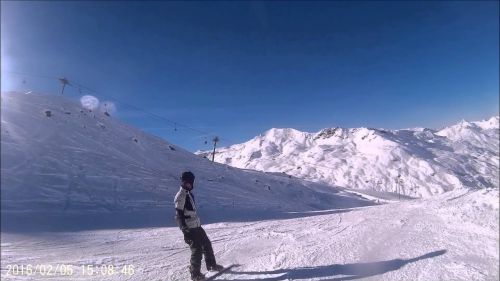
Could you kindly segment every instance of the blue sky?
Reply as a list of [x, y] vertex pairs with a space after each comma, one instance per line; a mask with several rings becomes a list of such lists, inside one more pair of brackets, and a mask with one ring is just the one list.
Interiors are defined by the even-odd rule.
[[[52, 77], [64, 76], [95, 90], [99, 99], [115, 101], [117, 108], [116, 117], [190, 150], [208, 149], [203, 132], [221, 137], [224, 145], [244, 141], [273, 127], [290, 127], [311, 132], [327, 127], [380, 127], [394, 129], [421, 126], [439, 128], [463, 119], [476, 120], [499, 114], [499, 5], [497, 1], [368, 2], [300, 2], [296, 1], [256, 2], [245, 1], [225, 2], [143, 2], [121, 1], [109, 2], [1, 1], [2, 90], [31, 90], [47, 93], [59, 93], [60, 87], [55, 79], [9, 73], [15, 72]], [[119, 101], [192, 127], [195, 131], [170, 123], [132, 109]], [[76, 88], [67, 88], [67, 96], [80, 96]]]

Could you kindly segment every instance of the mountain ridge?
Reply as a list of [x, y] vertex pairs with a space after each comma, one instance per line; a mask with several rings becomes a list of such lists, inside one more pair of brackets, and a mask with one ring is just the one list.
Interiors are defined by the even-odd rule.
[[[478, 188], [491, 187], [498, 188], [498, 136], [499, 116], [494, 116], [486, 120], [470, 122], [463, 120], [456, 124], [439, 130], [422, 128], [392, 130], [363, 127], [357, 128], [343, 128], [339, 127], [325, 128], [313, 133], [299, 131], [292, 128], [272, 128], [246, 142], [216, 149], [215, 161], [237, 167], [272, 172], [281, 172], [305, 179], [332, 185], [358, 189], [394, 192], [416, 197], [426, 197], [459, 188]], [[197, 151], [196, 155], [211, 156], [211, 151]]]

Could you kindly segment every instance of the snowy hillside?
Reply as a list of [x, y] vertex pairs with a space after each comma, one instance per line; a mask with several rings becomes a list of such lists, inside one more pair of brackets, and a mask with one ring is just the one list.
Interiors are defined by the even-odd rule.
[[[328, 128], [315, 133], [300, 132], [294, 129], [271, 129], [247, 142], [217, 149], [215, 161], [236, 167], [271, 172], [282, 172], [293, 176], [331, 185], [367, 190], [396, 192], [413, 197], [425, 197], [456, 189], [498, 187], [499, 179], [499, 117], [495, 116], [487, 120], [476, 122], [463, 121], [455, 125], [438, 131], [424, 128], [397, 130], [389, 130], [369, 128]], [[211, 156], [211, 152], [200, 151], [196, 154]]]
[[353, 197], [346, 200], [343, 191], [281, 175], [274, 175], [248, 170], [241, 170], [209, 161], [130, 126], [124, 124], [98, 110], [86, 110], [77, 102], [61, 96], [17, 93], [3, 93], [1, 103], [1, 173], [2, 213], [50, 212], [60, 214], [75, 214], [158, 210], [160, 215], [157, 221], [172, 221], [173, 198], [179, 187], [179, 174], [186, 169], [192, 170], [197, 176], [195, 192], [200, 199], [200, 209], [229, 208], [269, 210], [286, 209], [293, 205], [294, 211], [301, 210], [321, 209], [344, 206], [349, 207], [366, 205], [370, 202]]

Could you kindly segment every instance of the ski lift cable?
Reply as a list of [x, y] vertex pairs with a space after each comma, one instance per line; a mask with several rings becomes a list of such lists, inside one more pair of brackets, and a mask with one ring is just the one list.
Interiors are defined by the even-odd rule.
[[[114, 100], [119, 103], [135, 110], [151, 116], [160, 120], [165, 121], [173, 125], [175, 131], [178, 131], [178, 127], [182, 127], [197, 133], [201, 135], [215, 135], [208, 132], [197, 129], [187, 125], [167, 118], [134, 105], [128, 103], [109, 95], [99, 93], [95, 90], [73, 80], [72, 81], [73, 84], [69, 86], [77, 87], [80, 89], [84, 89], [97, 95], [103, 96]], [[225, 137], [219, 137], [219, 140], [224, 140], [228, 143], [237, 143]]]
[[[177, 128], [177, 125], [188, 129], [192, 131], [201, 134], [197, 136], [208, 136], [215, 135], [209, 133], [172, 120], [170, 120], [164, 117], [127, 103], [115, 98], [98, 92], [82, 84], [75, 82], [72, 79], [71, 82], [73, 82], [68, 84], [69, 86], [76, 87], [81, 94], [83, 89], [95, 94], [107, 97], [113, 99], [121, 104], [154, 117], [160, 120], [170, 122], [168, 123], [174, 124], [174, 128]], [[44, 75], [39, 75], [20, 72], [12, 71], [1, 71], [4, 73], [33, 77], [43, 78], [47, 79], [56, 80], [60, 81], [61, 77], [48, 76]], [[337, 168], [306, 162], [307, 165], [315, 166], [330, 169], [335, 169]], [[236, 143], [236, 142], [224, 137], [219, 137], [219, 141], [225, 140], [229, 143]], [[209, 141], [205, 138], [204, 142], [206, 145]]]
[[[141, 112], [150, 116], [169, 123], [173, 126], [176, 131], [180, 127], [187, 129], [200, 135], [214, 135], [214, 134], [194, 128], [185, 124], [174, 121], [157, 114], [151, 112], [137, 106], [128, 103], [115, 97], [101, 93], [91, 88], [73, 80], [70, 80], [64, 77], [59, 77], [44, 75], [13, 71], [6, 70], [1, 73], [7, 73], [17, 75], [32, 77], [44, 78], [45, 79], [56, 80], [62, 83], [62, 81], [67, 82], [67, 85], [76, 88], [81, 95], [84, 90], [95, 94], [101, 96], [112, 99], [117, 102], [130, 108], [137, 111]], [[226, 137], [219, 137], [219, 141], [224, 141], [228, 143], [236, 143], [235, 141], [231, 140]]]
[[39, 75], [26, 73], [14, 71], [10, 71], [6, 70], [1, 72], [3, 73], [7, 73], [16, 75], [32, 77], [35, 77], [49, 79], [59, 79], [62, 77], [55, 77], [43, 75]]
[[88, 87], [78, 83], [77, 82], [73, 82], [75, 85], [81, 88], [93, 93], [97, 95], [104, 96], [104, 97], [112, 99], [121, 104], [133, 109], [144, 113], [161, 120], [166, 121], [171, 124], [175, 128], [179, 127], [183, 127], [191, 130], [195, 132], [200, 133], [207, 134], [207, 133], [191, 127], [178, 122], [173, 120], [168, 119], [164, 117], [141, 108], [137, 106], [135, 106], [114, 97], [100, 93]]

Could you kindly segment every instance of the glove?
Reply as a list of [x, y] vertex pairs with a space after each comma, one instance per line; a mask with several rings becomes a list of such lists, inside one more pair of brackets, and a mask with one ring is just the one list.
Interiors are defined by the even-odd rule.
[[190, 229], [185, 225], [181, 227], [181, 231], [182, 231], [184, 235], [189, 235], [190, 231]]
[[180, 210], [176, 209], [176, 214], [175, 218], [181, 230], [184, 234], [189, 233], [189, 229], [186, 224], [183, 210]]

